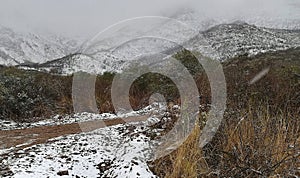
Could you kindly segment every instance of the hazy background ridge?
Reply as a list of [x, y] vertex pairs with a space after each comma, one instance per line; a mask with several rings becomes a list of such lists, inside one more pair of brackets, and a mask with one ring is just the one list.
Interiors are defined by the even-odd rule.
[[246, 18], [257, 18], [263, 21], [270, 21], [278, 19], [285, 21], [300, 20], [300, 0], [255, 0], [251, 1], [247, 0], [180, 0], [176, 1], [172, 0], [129, 0], [125, 1], [115, 0], [1, 0], [0, 5], [0, 25], [7, 26], [19, 31], [25, 31], [47, 33], [49, 32], [71, 37], [90, 37], [106, 27], [119, 21], [132, 17], [150, 15], [157, 15], [170, 16], [180, 9], [189, 8], [204, 16], [212, 18], [231, 19]]

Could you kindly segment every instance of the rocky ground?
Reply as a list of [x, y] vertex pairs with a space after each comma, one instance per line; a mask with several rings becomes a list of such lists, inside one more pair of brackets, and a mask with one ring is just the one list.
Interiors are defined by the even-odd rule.
[[[4, 177], [58, 177], [62, 176], [75, 177], [156, 177], [150, 170], [147, 164], [152, 153], [152, 147], [149, 141], [154, 134], [160, 135], [159, 129], [153, 130], [150, 126], [160, 121], [157, 114], [152, 114], [156, 106], [149, 106], [142, 110], [125, 115], [123, 120], [111, 114], [91, 114], [85, 113], [80, 116], [76, 115], [72, 116], [74, 122], [70, 118], [61, 118], [61, 123], [55, 122], [32, 123], [29, 128], [6, 121], [2, 124], [1, 137], [1, 175]], [[109, 127], [98, 126], [101, 128], [93, 127], [90, 131], [82, 132], [83, 125], [89, 122], [87, 118], [95, 120], [105, 120], [105, 124]], [[169, 115], [166, 111], [163, 118], [168, 121]], [[68, 120], [69, 123], [63, 123], [63, 120]], [[125, 123], [124, 120], [128, 121], [131, 123]]]

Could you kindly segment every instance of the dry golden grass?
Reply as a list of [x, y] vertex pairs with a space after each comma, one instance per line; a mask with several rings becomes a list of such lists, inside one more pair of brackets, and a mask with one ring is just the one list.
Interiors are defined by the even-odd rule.
[[225, 118], [225, 121], [217, 134], [211, 144], [203, 149], [199, 149], [198, 141], [201, 131], [199, 126], [195, 127], [192, 133], [184, 143], [175, 151], [171, 154], [154, 162], [153, 172], [161, 177], [172, 178], [177, 178], [186, 177], [188, 178], [203, 177], [279, 177], [289, 176], [290, 177], [295, 177], [299, 176], [300, 159], [300, 117], [287, 114], [279, 113], [274, 117], [269, 112], [267, 106], [261, 106], [253, 107], [250, 105], [248, 109], [240, 112], [239, 117], [233, 119], [238, 122], [229, 122], [234, 118]]
[[258, 106], [253, 108], [251, 106], [246, 112], [242, 112], [242, 116], [237, 124], [227, 123], [225, 125], [223, 131], [226, 136], [226, 140], [219, 146], [223, 156], [221, 159], [221, 164], [220, 168], [227, 168], [221, 170], [221, 175], [229, 175], [235, 177], [239, 176], [248, 177], [263, 177], [279, 175], [282, 176], [292, 176], [297, 174], [296, 171], [300, 165], [299, 164], [300, 142], [299, 138], [300, 130], [300, 117], [281, 113], [274, 115], [270, 114], [267, 106]]
[[180, 177], [189, 178], [194, 178], [200, 175], [203, 175], [209, 172], [209, 168], [207, 163], [203, 155], [203, 151], [199, 147], [199, 142], [198, 142], [200, 134], [200, 128], [197, 124], [193, 131], [186, 141], [175, 151], [162, 159], [156, 161], [155, 164], [154, 171], [162, 174], [159, 175], [168, 178], [182, 178]]

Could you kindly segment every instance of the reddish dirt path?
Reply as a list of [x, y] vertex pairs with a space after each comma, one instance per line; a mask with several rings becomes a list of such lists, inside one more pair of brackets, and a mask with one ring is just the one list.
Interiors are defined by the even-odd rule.
[[18, 150], [38, 144], [45, 143], [50, 139], [62, 136], [84, 132], [92, 131], [101, 128], [114, 125], [123, 124], [127, 122], [134, 122], [145, 121], [150, 115], [146, 115], [144, 116], [131, 117], [123, 118], [127, 121], [125, 122], [123, 119], [119, 118], [107, 120], [103, 120], [103, 122], [95, 121], [88, 121], [79, 123], [75, 123], [62, 125], [46, 126], [42, 126], [24, 129], [8, 130], [0, 130], [0, 142], [1, 148], [8, 149], [6, 148], [17, 147], [14, 151]]

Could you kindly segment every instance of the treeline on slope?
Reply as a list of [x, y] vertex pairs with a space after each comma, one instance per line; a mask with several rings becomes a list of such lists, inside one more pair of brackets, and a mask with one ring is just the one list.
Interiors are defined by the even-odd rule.
[[[299, 68], [299, 59], [300, 49], [292, 49], [285, 51], [273, 52], [260, 55], [253, 57], [242, 56], [228, 61], [223, 64], [227, 84], [228, 100], [228, 108], [234, 110], [243, 108], [250, 98], [254, 99], [257, 102], [266, 101], [283, 109], [287, 104], [293, 107], [299, 106], [299, 79], [296, 75], [300, 73]], [[13, 67], [6, 67], [2, 66], [0, 69], [0, 119], [11, 119], [22, 122], [29, 122], [50, 117], [57, 114], [63, 115], [73, 113], [72, 96], [72, 84], [73, 76], [64, 76], [54, 75], [42, 72], [28, 70], [24, 70]], [[178, 90], [174, 83], [167, 77], [160, 74], [148, 73], [138, 78], [131, 87], [130, 94], [130, 101], [134, 109], [138, 109], [147, 105], [150, 96], [154, 93], [161, 93], [169, 101], [180, 103], [180, 98]], [[204, 71], [198, 61], [191, 52], [184, 50], [173, 56], [185, 65], [189, 71], [193, 76], [198, 87], [201, 98], [200, 103], [205, 104], [210, 104], [210, 87], [208, 79]], [[96, 90], [96, 102], [100, 112], [115, 112], [111, 102], [111, 86], [115, 74], [111, 73], [105, 73], [102, 75], [98, 75], [95, 86]], [[249, 82], [255, 75], [266, 67], [270, 67], [270, 71], [264, 78], [253, 85], [249, 85]]]
[[[65, 76], [57, 75], [31, 70], [25, 70], [14, 67], [9, 67], [1, 66], [0, 71], [0, 119], [11, 119], [20, 122], [32, 122], [50, 117], [57, 114], [61, 115], [73, 113], [72, 96], [72, 84], [73, 76]], [[160, 93], [164, 95], [167, 100], [175, 102], [178, 101], [179, 93], [174, 83], [167, 77], [160, 74], [152, 73], [148, 73], [138, 78], [132, 85], [130, 91], [130, 101], [134, 109], [139, 109], [147, 105], [150, 96], [154, 93]], [[95, 85], [96, 90], [95, 99], [98, 106], [99, 112], [114, 112], [111, 100], [111, 86], [115, 74], [107, 72], [101, 75], [98, 75]], [[199, 66], [195, 60], [190, 62], [186, 60], [183, 62], [193, 74]], [[187, 51], [184, 51], [180, 54], [178, 54], [178, 59], [186, 59], [186, 55], [191, 56]]]

